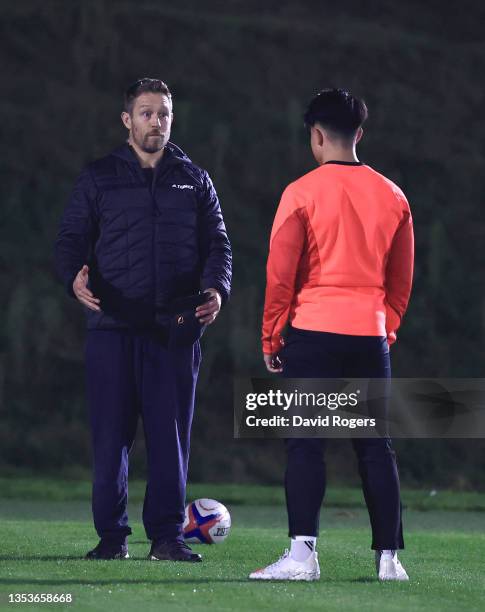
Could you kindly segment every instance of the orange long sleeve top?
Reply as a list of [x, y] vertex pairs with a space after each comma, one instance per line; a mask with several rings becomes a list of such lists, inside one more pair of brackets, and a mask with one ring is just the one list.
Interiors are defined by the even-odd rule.
[[342, 162], [330, 161], [303, 176], [288, 186], [283, 193], [273, 224], [270, 241], [262, 332], [263, 353], [275, 354], [283, 344], [281, 333], [288, 320], [295, 328], [355, 335], [386, 336], [390, 345], [396, 340], [396, 331], [407, 308], [412, 285], [414, 250], [412, 217], [408, 201], [399, 187], [369, 166], [358, 162]]

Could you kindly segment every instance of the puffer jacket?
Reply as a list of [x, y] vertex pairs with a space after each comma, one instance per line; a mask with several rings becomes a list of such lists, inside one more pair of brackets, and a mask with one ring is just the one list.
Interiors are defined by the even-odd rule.
[[231, 250], [217, 195], [208, 173], [191, 162], [181, 149], [169, 141], [162, 158], [153, 171], [153, 179], [150, 185], [132, 147], [127, 142], [108, 155], [87, 165], [78, 178], [62, 217], [54, 249], [55, 268], [69, 295], [75, 298], [72, 287], [74, 279], [84, 264], [89, 266], [89, 288], [100, 301], [100, 313], [84, 306], [88, 329], [149, 328], [167, 323], [167, 306], [171, 300], [193, 294], [211, 287], [220, 291], [223, 304], [227, 301], [230, 291], [232, 260]]

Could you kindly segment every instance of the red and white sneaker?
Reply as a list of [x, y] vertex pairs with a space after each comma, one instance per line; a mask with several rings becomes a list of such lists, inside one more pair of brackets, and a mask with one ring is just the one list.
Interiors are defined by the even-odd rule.
[[408, 581], [409, 578], [404, 568], [398, 558], [396, 550], [388, 551], [381, 551], [377, 550], [375, 554], [376, 569], [379, 580], [384, 581], [391, 580], [404, 581]]
[[249, 575], [249, 579], [260, 580], [280, 580], [303, 581], [313, 581], [320, 579], [320, 570], [318, 560], [318, 553], [315, 552], [311, 553], [307, 560], [303, 562], [299, 562], [292, 559], [287, 548], [284, 554], [275, 563], [271, 564], [266, 567], [256, 570]]

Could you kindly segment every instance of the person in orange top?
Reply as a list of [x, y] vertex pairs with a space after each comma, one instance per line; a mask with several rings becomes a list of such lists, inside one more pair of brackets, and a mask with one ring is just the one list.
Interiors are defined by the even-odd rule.
[[[406, 196], [396, 184], [357, 158], [356, 145], [363, 136], [362, 125], [368, 116], [365, 102], [341, 89], [326, 89], [313, 98], [305, 114], [305, 123], [310, 130], [311, 149], [319, 167], [290, 184], [283, 192], [271, 232], [262, 333], [263, 356], [268, 371], [289, 378], [391, 378], [389, 346], [396, 341], [396, 334], [407, 308], [412, 284], [414, 249], [412, 216]], [[278, 561], [249, 575], [253, 579], [315, 580], [319, 577], [318, 557], [315, 551], [320, 508], [325, 492], [324, 438], [286, 439], [287, 457], [285, 483], [291, 549]], [[404, 548], [399, 481], [395, 453], [388, 437], [372, 439], [354, 438], [352, 442], [357, 456], [364, 494], [370, 516], [378, 577], [382, 580], [408, 580], [395, 551]], [[286, 340], [280, 335], [287, 324]]]

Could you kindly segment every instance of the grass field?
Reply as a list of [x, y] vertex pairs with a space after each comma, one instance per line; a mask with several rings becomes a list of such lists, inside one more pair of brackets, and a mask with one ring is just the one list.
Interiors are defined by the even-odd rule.
[[[277, 558], [287, 545], [285, 512], [281, 489], [268, 487], [192, 486], [189, 491], [190, 498], [205, 496], [214, 497], [228, 504], [233, 520], [233, 530], [227, 542], [219, 546], [197, 546], [205, 561], [195, 565], [147, 561], [148, 543], [140, 520], [143, 483], [133, 483], [130, 490], [130, 513], [133, 532], [129, 542], [131, 559], [122, 561], [86, 561], [81, 558], [98, 541], [90, 520], [89, 483], [48, 481], [28, 479], [0, 479], [0, 516], [3, 528], [0, 543], [0, 609], [31, 608], [46, 610], [196, 610], [336, 610], [340, 612], [386, 610], [485, 610], [485, 495], [444, 492], [403, 491], [406, 550], [399, 555], [410, 576], [410, 583], [380, 583], [376, 580], [367, 518], [360, 491], [351, 489], [331, 489], [321, 519], [321, 532], [318, 546], [322, 576], [317, 583], [253, 583], [246, 579], [250, 571]], [[74, 604], [8, 604], [8, 593], [72, 593]]]

